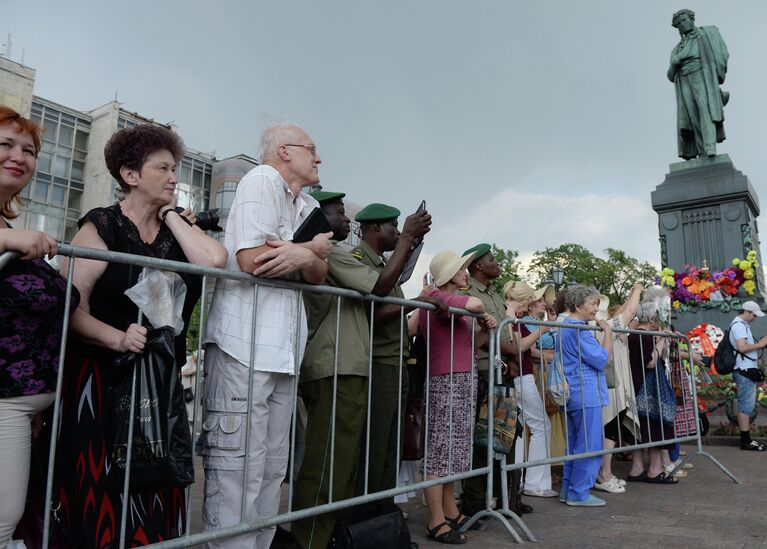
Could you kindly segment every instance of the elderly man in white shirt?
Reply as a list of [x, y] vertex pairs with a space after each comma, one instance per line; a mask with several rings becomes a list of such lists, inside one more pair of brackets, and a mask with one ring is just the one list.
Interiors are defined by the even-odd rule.
[[[218, 279], [211, 306], [205, 337], [205, 414], [203, 426], [203, 461], [205, 472], [205, 497], [203, 505], [203, 529], [210, 530], [275, 516], [279, 509], [280, 486], [287, 469], [294, 376], [301, 361], [307, 337], [306, 316], [298, 291], [262, 286], [254, 287], [253, 283]], [[319, 182], [318, 167], [321, 160], [310, 137], [300, 127], [284, 124], [270, 127], [263, 133], [260, 149], [261, 165], [251, 170], [239, 183], [227, 222], [224, 243], [229, 253], [227, 269], [249, 272], [258, 276], [283, 278], [317, 284], [324, 283], [332, 233], [320, 234], [307, 244], [291, 244], [294, 232], [318, 203], [301, 190]], [[207, 548], [269, 548], [275, 528], [268, 528], [255, 533], [208, 543]], [[247, 482], [243, 485], [247, 413], [251, 415]], [[249, 368], [253, 370], [252, 392], [248, 408]], [[244, 491], [245, 504], [242, 517], [240, 511]], [[255, 342], [251, 341], [255, 323]]]

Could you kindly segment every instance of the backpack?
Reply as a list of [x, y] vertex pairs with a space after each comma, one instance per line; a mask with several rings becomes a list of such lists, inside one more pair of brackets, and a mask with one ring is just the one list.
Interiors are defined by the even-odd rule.
[[747, 357], [733, 346], [730, 340], [731, 325], [724, 333], [724, 336], [716, 348], [713, 359], [713, 363], [717, 373], [721, 375], [728, 375], [733, 372], [736, 362], [736, 355], [739, 354], [746, 359]]

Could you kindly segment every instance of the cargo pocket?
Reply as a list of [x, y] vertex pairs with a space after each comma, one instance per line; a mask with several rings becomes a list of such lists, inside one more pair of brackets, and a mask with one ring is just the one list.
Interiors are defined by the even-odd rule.
[[204, 467], [222, 470], [242, 470], [244, 466], [244, 443], [245, 415], [209, 411], [203, 426], [204, 437], [203, 452]]
[[212, 530], [220, 527], [222, 494], [221, 490], [220, 483], [215, 472], [206, 472], [206, 476], [204, 488], [204, 501], [202, 507], [203, 530]]

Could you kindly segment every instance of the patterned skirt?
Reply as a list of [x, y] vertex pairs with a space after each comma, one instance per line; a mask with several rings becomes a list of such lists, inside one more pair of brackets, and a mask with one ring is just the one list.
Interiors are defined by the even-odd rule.
[[471, 372], [452, 373], [452, 388], [450, 374], [431, 376], [428, 383], [428, 423], [426, 457], [426, 474], [438, 477], [442, 477], [470, 470], [471, 462], [476, 383]]
[[[67, 361], [63, 387], [61, 424], [56, 459], [54, 496], [60, 506], [57, 512], [59, 525], [74, 546], [97, 549], [111, 549], [118, 546], [122, 507], [121, 488], [109, 474], [111, 463], [110, 448], [111, 442], [109, 389], [114, 377], [113, 357], [103, 351], [89, 352], [89, 348], [73, 342], [67, 354]], [[126, 547], [134, 547], [178, 537], [185, 532], [185, 491], [178, 487], [166, 487], [157, 489], [131, 490], [129, 494], [130, 507], [127, 514]]]

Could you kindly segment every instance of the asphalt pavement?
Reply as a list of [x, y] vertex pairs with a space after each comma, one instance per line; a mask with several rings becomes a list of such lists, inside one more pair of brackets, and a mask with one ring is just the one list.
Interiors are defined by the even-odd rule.
[[[560, 503], [557, 498], [537, 498], [525, 496], [524, 501], [534, 507], [534, 513], [523, 515], [523, 520], [537, 539], [537, 543], [526, 542], [527, 546], [554, 548], [645, 548], [649, 547], [742, 548], [767, 547], [767, 526], [764, 517], [767, 506], [767, 453], [747, 452], [731, 446], [707, 446], [703, 448], [724, 464], [743, 484], [735, 484], [710, 461], [702, 456], [692, 456], [693, 469], [677, 485], [659, 485], [629, 482], [625, 494], [594, 493], [608, 502], [602, 508], [576, 508]], [[492, 520], [483, 531], [468, 531], [466, 548], [492, 549], [514, 545], [513, 539], [502, 524]], [[424, 549], [446, 546], [426, 538], [426, 510], [420, 493], [401, 508], [407, 513], [412, 538]], [[202, 483], [202, 467], [199, 461], [196, 465], [198, 480], [193, 489], [192, 529], [199, 532]], [[625, 478], [630, 462], [614, 461], [613, 470], [620, 478]], [[689, 453], [694, 453], [695, 446], [684, 446]], [[287, 498], [283, 496], [283, 507]]]

